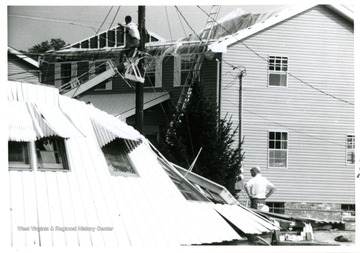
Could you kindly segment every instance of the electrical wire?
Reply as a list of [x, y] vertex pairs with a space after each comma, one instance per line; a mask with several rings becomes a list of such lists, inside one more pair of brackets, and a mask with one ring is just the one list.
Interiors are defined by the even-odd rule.
[[194, 35], [198, 37], [199, 41], [203, 41], [202, 40], [199, 36], [190, 25], [181, 12], [178, 8], [179, 7], [175, 6], [176, 9], [181, 16], [184, 20], [188, 26], [192, 31], [194, 34]]
[[168, 15], [167, 8], [165, 5], [165, 9], [167, 21], [170, 35], [170, 39], [173, 40], [172, 34], [170, 26], [169, 18]]
[[179, 20], [180, 22], [180, 24], [182, 28], [184, 35], [185, 38], [187, 35], [183, 24], [181, 20], [181, 17], [179, 16], [179, 12], [176, 12]]
[[[228, 34], [236, 39], [236, 42], [240, 42], [243, 46], [256, 55], [263, 60], [267, 62], [269, 62], [267, 58], [262, 56], [239, 39], [238, 39], [227, 29], [210, 16], [210, 14], [209, 14], [203, 10], [199, 5], [198, 7], [199, 9], [205, 13], [208, 17], [212, 18], [213, 21], [227, 32]], [[287, 72], [290, 76], [302, 83], [315, 90], [322, 93], [323, 94], [331, 97], [342, 102], [346, 103], [350, 105], [354, 105], [354, 104], [343, 99], [337, 97], [321, 90], [322, 89], [317, 88], [310, 84], [304, 81], [300, 78], [289, 72]]]
[[41, 18], [39, 17], [25, 16], [23, 15], [7, 14], [9, 15], [7, 16], [21, 18], [26, 19], [30, 19], [44, 21], [54, 22], [59, 23], [63, 23], [71, 25], [81, 26], [90, 28], [96, 32], [95, 27], [88, 25], [83, 24], [69, 21], [60, 19]]
[[108, 17], [110, 13], [113, 8], [113, 7], [112, 5], [106, 16], [102, 23], [98, 29], [96, 33], [97, 34], [98, 34], [102, 27]]
[[[280, 126], [280, 127], [288, 129], [294, 132], [302, 134], [304, 136], [311, 137], [312, 139], [316, 139], [325, 142], [335, 145], [340, 145], [344, 147], [346, 147], [346, 145], [338, 144], [340, 143], [330, 141], [327, 139], [320, 138], [316, 136], [311, 135], [290, 127], [286, 125], [279, 123], [268, 118], [253, 112], [253, 111], [243, 108], [243, 110], [255, 116], [273, 124]], [[233, 106], [237, 106], [239, 105], [232, 102], [233, 101], [226, 99], [222, 99], [230, 104], [235, 105]]]
[[[117, 10], [111, 23], [109, 26], [108, 30], [110, 30], [116, 18], [121, 7], [120, 5]], [[114, 42], [116, 41], [111, 41]]]

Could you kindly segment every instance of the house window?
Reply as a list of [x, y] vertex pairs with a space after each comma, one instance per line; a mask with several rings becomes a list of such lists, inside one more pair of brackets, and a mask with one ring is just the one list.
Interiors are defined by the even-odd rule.
[[[108, 65], [106, 61], [99, 61], [95, 62], [95, 67], [94, 72], [95, 76], [97, 76], [103, 73], [108, 69]], [[98, 90], [111, 90], [112, 86], [112, 81], [110, 80], [104, 80], [104, 81], [98, 84], [95, 89]]]
[[189, 76], [189, 73], [192, 69], [192, 59], [190, 57], [186, 57], [186, 59], [181, 59], [181, 85], [184, 85], [188, 77], [191, 78], [191, 76]]
[[268, 65], [268, 72], [269, 76], [268, 77], [269, 86], [287, 86], [287, 81], [288, 61], [288, 57], [274, 56], [269, 56]]
[[108, 167], [112, 173], [113, 175], [117, 175], [121, 174], [126, 175], [137, 175], [136, 171], [135, 171], [134, 167], [130, 161], [128, 155], [131, 149], [131, 147], [129, 147], [125, 141], [118, 138], [116, 138], [116, 139], [107, 144], [102, 147], [102, 150], [106, 160]]
[[281, 214], [282, 214], [286, 213], [284, 212], [285, 208], [284, 202], [266, 202], [266, 204], [269, 208], [269, 212]]
[[151, 60], [147, 60], [145, 64], [146, 71], [145, 76], [144, 87], [155, 87], [156, 81], [156, 60], [154, 59], [149, 59]]
[[288, 133], [284, 132], [269, 132], [268, 143], [268, 159], [269, 167], [281, 167], [286, 168], [287, 166], [288, 140]]
[[208, 202], [206, 201], [208, 201], [199, 191], [195, 186], [187, 182], [184, 178], [179, 172], [177, 173], [174, 168], [171, 167], [167, 162], [160, 158], [158, 158], [158, 160], [164, 169], [165, 171], [178, 189], [187, 200], [202, 201]]
[[21, 169], [29, 170], [31, 169], [29, 157], [30, 152], [29, 143], [27, 142], [23, 142], [9, 141], [8, 144], [8, 153], [9, 169], [13, 170], [14, 169], [18, 170]]
[[144, 87], [161, 87], [162, 85], [162, 61], [157, 57], [151, 57], [150, 59], [146, 60], [145, 61], [145, 66], [146, 70], [144, 78], [145, 79], [144, 83]]
[[72, 74], [71, 71], [71, 63], [64, 63], [62, 64], [61, 65], [61, 79], [62, 85], [67, 83], [71, 81]]
[[355, 216], [356, 211], [355, 208], [355, 204], [341, 204], [341, 210], [346, 213], [350, 213], [352, 215], [350, 216]]
[[346, 165], [355, 164], [355, 135], [347, 135], [347, 139], [346, 160]]
[[[102, 73], [106, 71], [106, 63], [104, 62], [95, 62], [95, 74], [96, 76], [101, 74]], [[102, 89], [106, 89], [106, 82], [102, 82], [102, 83], [96, 86], [97, 91], [98, 90]]]
[[60, 137], [47, 137], [39, 139], [35, 143], [36, 150], [38, 165], [39, 169], [44, 170], [66, 171], [69, 170], [65, 146], [64, 139]]

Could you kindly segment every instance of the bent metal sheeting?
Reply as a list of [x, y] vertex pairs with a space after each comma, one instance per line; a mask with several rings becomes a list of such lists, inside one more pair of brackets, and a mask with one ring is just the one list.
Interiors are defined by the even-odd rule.
[[[53, 96], [49, 101], [50, 105], [57, 104], [59, 108], [84, 135], [69, 138], [65, 140], [70, 171], [41, 171], [36, 168], [32, 170], [9, 170], [10, 192], [11, 246], [28, 246], [146, 246], [187, 245], [237, 240], [242, 238], [209, 206], [189, 203], [182, 195], [159, 164], [155, 155], [144, 142], [130, 152], [129, 157], [137, 172], [136, 176], [111, 176], [90, 119], [102, 113], [92, 106], [63, 96], [54, 96], [52, 93], [54, 89], [40, 86], [34, 87], [29, 84], [9, 83], [9, 87], [13, 92], [9, 100], [19, 103], [31, 102], [37, 105], [36, 100], [45, 105], [46, 96]], [[106, 117], [101, 117], [103, 126], [112, 123], [113, 129], [121, 130], [123, 138], [143, 138], [137, 131], [119, 120], [117, 125]], [[24, 121], [34, 120], [29, 116], [22, 119]], [[17, 141], [15, 133], [9, 140]], [[216, 226], [222, 230], [215, 230]]]
[[[52, 122], [52, 117], [46, 117], [47, 113], [51, 113], [51, 108], [57, 107], [57, 113], [63, 113], [69, 124], [73, 125], [75, 135], [64, 139], [69, 170], [39, 170], [36, 161], [31, 161], [31, 169], [23, 170], [9, 167], [9, 190], [10, 201], [9, 212], [11, 240], [10, 245], [15, 247], [40, 246], [170, 246], [220, 243], [243, 239], [218, 212], [211, 202], [187, 201], [159, 163], [157, 156], [151, 149], [144, 137], [131, 127], [109, 115], [104, 114], [93, 106], [58, 94], [56, 89], [37, 85], [8, 82], [8, 100], [9, 104], [31, 104], [35, 106], [48, 106], [49, 112], [42, 114]], [[129, 149], [128, 158], [137, 173], [131, 174], [113, 174], [100, 147], [114, 138], [127, 139], [127, 143], [136, 142], [132, 149]], [[11, 107], [11, 112], [21, 116], [20, 124], [11, 118], [9, 141], [18, 142], [28, 142], [34, 147], [34, 132], [31, 126], [39, 118], [31, 117], [26, 105]], [[12, 131], [15, 126], [23, 126], [31, 131]], [[106, 131], [111, 137], [106, 139], [99, 135], [100, 127], [103, 135]], [[53, 134], [60, 137], [59, 129], [54, 126]], [[244, 219], [252, 219], [252, 216], [239, 214]], [[94, 130], [94, 117], [97, 122], [98, 132]], [[36, 160], [36, 153], [28, 155]], [[36, 139], [43, 137], [37, 134]], [[36, 122], [41, 126], [42, 122]]]

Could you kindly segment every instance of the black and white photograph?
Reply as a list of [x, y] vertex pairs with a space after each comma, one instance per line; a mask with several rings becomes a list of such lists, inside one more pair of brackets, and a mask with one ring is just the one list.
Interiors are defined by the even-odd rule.
[[354, 30], [355, 3], [350, 1], [336, 2], [293, 1], [271, 2], [241, 1], [189, 2], [89, 2], [21, 3], [8, 1], [2, 8], [6, 13], [7, 57], [3, 57], [6, 87], [3, 93], [3, 113], [7, 119], [2, 121], [4, 158], [2, 177], [3, 202], [2, 213], [3, 247], [14, 252], [63, 249], [84, 252], [131, 252], [135, 250], [161, 252], [316, 252], [355, 252], [360, 239], [357, 233], [356, 208], [360, 178], [356, 121], [359, 107], [356, 97], [356, 54]]

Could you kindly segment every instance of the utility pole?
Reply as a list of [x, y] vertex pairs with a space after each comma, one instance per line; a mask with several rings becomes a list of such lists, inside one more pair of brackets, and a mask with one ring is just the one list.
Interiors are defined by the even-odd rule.
[[243, 102], [243, 87], [242, 80], [244, 75], [246, 75], [246, 69], [242, 69], [244, 70], [241, 70], [239, 76], [238, 75], [239, 81], [239, 145], [240, 145], [243, 139]]
[[[142, 135], [143, 131], [143, 122], [144, 114], [143, 116], [144, 98], [144, 84], [140, 82], [136, 82], [136, 98], [135, 119], [135, 127]], [[138, 6], [138, 21], [139, 25], [140, 41], [139, 51], [144, 52], [145, 50], [145, 41], [146, 37], [145, 28], [145, 6]], [[142, 65], [143, 65], [143, 60], [141, 60], [138, 65], [139, 70], [142, 75], [144, 72]]]

